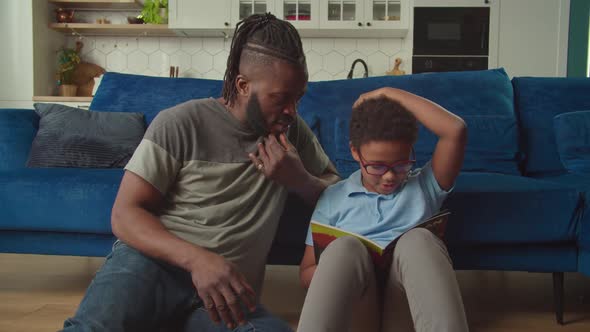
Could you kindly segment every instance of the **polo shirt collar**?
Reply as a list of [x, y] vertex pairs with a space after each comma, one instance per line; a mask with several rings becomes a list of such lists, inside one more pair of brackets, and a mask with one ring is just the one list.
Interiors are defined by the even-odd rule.
[[399, 192], [402, 187], [403, 189], [403, 184], [394, 192], [390, 194], [385, 195], [368, 191], [362, 184], [362, 174], [360, 169], [350, 175], [348, 179], [346, 179], [345, 190], [348, 197], [358, 194], [364, 194], [370, 196], [377, 196], [385, 198], [390, 199], [396, 196]]

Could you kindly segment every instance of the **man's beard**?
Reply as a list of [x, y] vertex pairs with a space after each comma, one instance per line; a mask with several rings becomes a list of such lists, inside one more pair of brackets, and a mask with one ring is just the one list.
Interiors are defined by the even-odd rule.
[[246, 106], [247, 123], [254, 131], [258, 136], [268, 136], [270, 132], [268, 128], [261, 109], [260, 103], [256, 94], [257, 93], [253, 93], [250, 98]]

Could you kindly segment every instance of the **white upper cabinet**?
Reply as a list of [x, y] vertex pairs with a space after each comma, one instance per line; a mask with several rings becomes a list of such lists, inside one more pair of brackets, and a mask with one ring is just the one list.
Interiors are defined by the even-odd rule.
[[309, 37], [400, 37], [406, 35], [409, 23], [409, 0], [222, 0], [213, 2], [205, 0], [169, 0], [169, 27], [181, 35], [192, 35], [213, 36], [221, 34], [227, 35], [232, 33], [236, 23], [252, 14], [270, 12], [280, 18], [291, 22], [299, 31], [302, 36]]
[[233, 25], [234, 25], [241, 20], [253, 14], [263, 14], [269, 12], [275, 14], [275, 0], [232, 0], [232, 9], [231, 7]]
[[276, 16], [281, 19], [286, 20], [293, 24], [298, 29], [318, 29], [320, 20], [319, 0], [278, 0], [275, 2], [276, 10]]
[[392, 28], [407, 29], [409, 24], [409, 13], [410, 15], [408, 0], [365, 0], [365, 24], [367, 27], [380, 28]]
[[320, 31], [324, 30], [331, 32], [337, 37], [339, 29], [341, 35], [355, 37], [401, 37], [406, 35], [409, 24], [409, 9], [408, 0], [320, 0]]
[[231, 14], [232, 0], [218, 0], [214, 1], [204, 0], [169, 0], [169, 28], [174, 29], [179, 29], [183, 30], [188, 29], [221, 30], [230, 29], [234, 23]]

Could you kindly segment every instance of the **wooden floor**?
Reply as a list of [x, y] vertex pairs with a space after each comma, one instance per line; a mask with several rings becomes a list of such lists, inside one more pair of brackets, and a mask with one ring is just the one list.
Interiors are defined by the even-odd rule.
[[[457, 275], [461, 287], [471, 331], [482, 332], [535, 331], [590, 332], [590, 278], [577, 274], [566, 274], [566, 326], [556, 325], [553, 307], [551, 275], [519, 272], [477, 271], [458, 271]], [[28, 332], [55, 331], [59, 329], [64, 319], [73, 314], [88, 284], [103, 260], [98, 258], [0, 254], [0, 332]], [[278, 315], [295, 325], [305, 295], [299, 286], [296, 267], [286, 266], [269, 266], [261, 301]]]

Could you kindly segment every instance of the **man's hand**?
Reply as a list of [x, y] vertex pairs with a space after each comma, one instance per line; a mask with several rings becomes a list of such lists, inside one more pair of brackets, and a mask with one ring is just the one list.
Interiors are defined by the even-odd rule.
[[204, 251], [199, 259], [191, 268], [191, 273], [192, 281], [210, 317], [216, 324], [223, 320], [229, 329], [234, 329], [237, 324], [242, 325], [246, 323], [245, 316], [241, 304], [242, 302], [252, 313], [256, 307], [255, 301], [256, 296], [254, 291], [245, 278], [238, 270], [236, 266], [223, 258], [223, 257], [208, 251]]
[[253, 154], [249, 154], [249, 157], [259, 170], [267, 177], [291, 190], [296, 190], [301, 184], [305, 182], [310, 175], [305, 169], [296, 149], [288, 140], [283, 132], [279, 137], [280, 141], [272, 134], [264, 139], [264, 144], [259, 143], [258, 148], [258, 158]]

